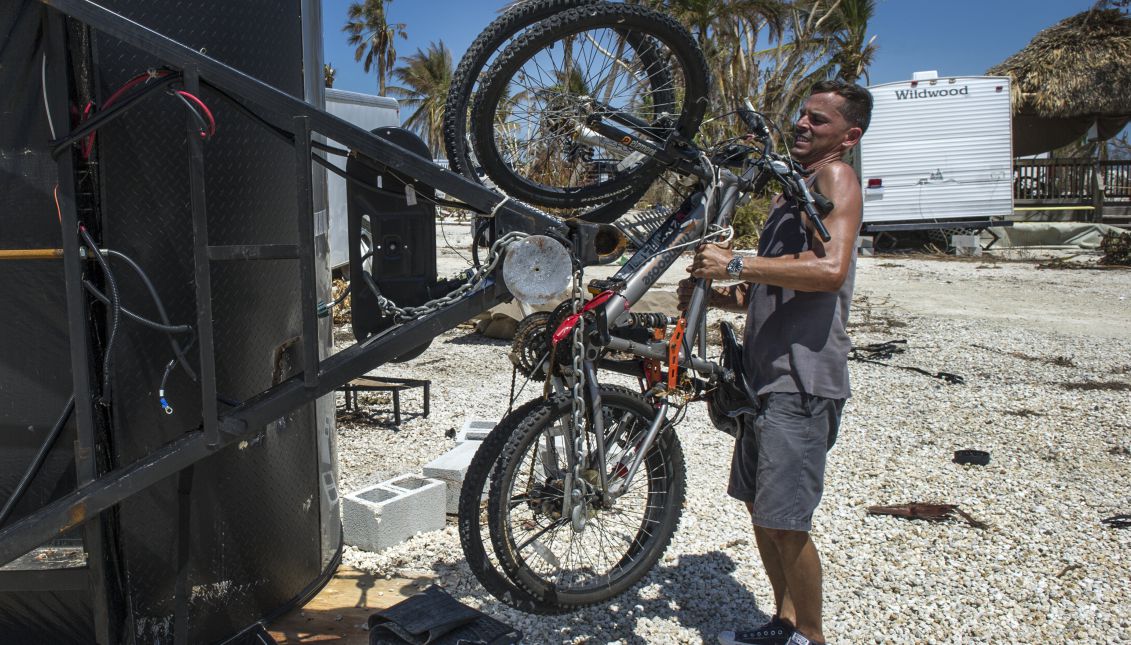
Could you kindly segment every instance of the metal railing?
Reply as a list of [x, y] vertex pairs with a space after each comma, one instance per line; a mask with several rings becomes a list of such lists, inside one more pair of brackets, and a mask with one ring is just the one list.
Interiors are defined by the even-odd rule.
[[1013, 185], [1015, 201], [1026, 205], [1047, 204], [1093, 206], [1096, 199], [1096, 186], [1094, 182], [1098, 169], [1103, 202], [1110, 204], [1131, 203], [1131, 160], [1109, 160], [1075, 159], [1015, 159]]

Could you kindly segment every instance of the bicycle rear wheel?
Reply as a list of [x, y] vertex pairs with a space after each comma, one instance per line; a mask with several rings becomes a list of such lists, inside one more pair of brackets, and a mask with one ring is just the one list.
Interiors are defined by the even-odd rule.
[[[670, 541], [678, 523], [684, 495], [684, 460], [677, 436], [670, 430], [663, 432], [649, 448], [629, 489], [613, 502], [603, 504], [597, 489], [598, 469], [604, 469], [611, 485], [627, 474], [627, 467], [656, 410], [640, 395], [621, 388], [602, 388], [602, 412], [605, 421], [606, 463], [598, 463], [596, 450], [587, 451], [583, 468], [587, 503], [577, 515], [585, 518], [580, 530], [564, 502], [566, 463], [565, 426], [571, 418], [570, 398], [563, 395], [540, 401], [517, 427], [500, 456], [492, 478], [487, 510], [492, 546], [508, 578], [528, 592], [543, 612], [559, 612], [610, 600], [641, 579], [655, 564]], [[597, 438], [590, 435], [587, 445], [593, 445]]]
[[451, 170], [478, 181], [467, 131], [469, 110], [476, 83], [492, 59], [508, 41], [525, 28], [566, 9], [594, 3], [602, 0], [528, 0], [509, 7], [480, 33], [468, 48], [453, 73], [445, 106], [443, 120], [443, 132], [445, 148]]
[[690, 34], [672, 18], [637, 5], [595, 4], [567, 10], [548, 17], [516, 38], [493, 63], [474, 99], [471, 122], [474, 151], [487, 174], [508, 195], [549, 208], [578, 208], [622, 198], [654, 180], [662, 168], [658, 162], [594, 132], [588, 119], [597, 114], [607, 123], [612, 112], [634, 121], [631, 133], [661, 143], [670, 133], [692, 138], [705, 113], [708, 75], [705, 59]]

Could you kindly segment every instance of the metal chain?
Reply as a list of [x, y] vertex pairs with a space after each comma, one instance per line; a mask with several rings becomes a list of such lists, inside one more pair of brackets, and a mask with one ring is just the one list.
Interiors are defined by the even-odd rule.
[[[374, 289], [378, 305], [383, 314], [394, 316], [397, 321], [403, 321], [417, 319], [442, 308], [459, 299], [476, 286], [495, 269], [502, 257], [504, 249], [512, 243], [529, 235], [523, 232], [510, 232], [497, 239], [490, 247], [488, 256], [479, 269], [470, 275], [466, 283], [440, 298], [429, 301], [419, 306], [405, 307], [400, 307]], [[376, 286], [370, 283], [371, 288]]]
[[[584, 334], [585, 322], [584, 315], [579, 315], [572, 336], [572, 357], [573, 385], [571, 389], [571, 424], [574, 431], [574, 455], [575, 461], [572, 473], [572, 490], [564, 491], [572, 497], [575, 491], [580, 491], [583, 480], [583, 464], [585, 429], [585, 408], [584, 391], [585, 379], [583, 364], [585, 355]], [[572, 314], [580, 314], [582, 297], [583, 268], [579, 264], [574, 273], [574, 282], [572, 294]], [[582, 499], [578, 498], [569, 500], [567, 507], [573, 509], [582, 503]], [[575, 519], [574, 526], [578, 530], [578, 524]]]

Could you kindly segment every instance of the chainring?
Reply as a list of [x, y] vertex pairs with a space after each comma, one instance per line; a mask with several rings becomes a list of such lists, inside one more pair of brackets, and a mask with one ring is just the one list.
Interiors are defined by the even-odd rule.
[[519, 372], [528, 378], [544, 378], [546, 368], [544, 359], [547, 355], [549, 350], [549, 342], [552, 331], [548, 325], [552, 316], [551, 312], [534, 312], [518, 323], [512, 342], [511, 351], [511, 358]]

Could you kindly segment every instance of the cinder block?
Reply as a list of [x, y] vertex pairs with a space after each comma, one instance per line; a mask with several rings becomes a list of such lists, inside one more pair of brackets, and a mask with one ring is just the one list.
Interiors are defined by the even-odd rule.
[[874, 256], [874, 239], [870, 236], [858, 236], [857, 241], [858, 256], [863, 257], [870, 257]]
[[982, 256], [982, 249], [979, 236], [975, 235], [953, 235], [950, 240], [956, 256]]
[[484, 440], [493, 428], [498, 424], [498, 420], [490, 419], [468, 419], [464, 424], [462, 428], [456, 433], [456, 442], [461, 443], [467, 441], [480, 441]]
[[458, 503], [463, 481], [471, 461], [482, 442], [478, 441], [465, 441], [427, 464], [423, 468], [423, 474], [428, 477], [443, 481], [446, 485], [446, 512], [450, 514], [458, 514]]
[[446, 482], [413, 475], [402, 475], [392, 479], [360, 489], [343, 497], [342, 516], [345, 542], [364, 550], [378, 552], [400, 543], [418, 533], [443, 529], [446, 521], [445, 508]]

